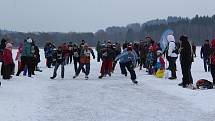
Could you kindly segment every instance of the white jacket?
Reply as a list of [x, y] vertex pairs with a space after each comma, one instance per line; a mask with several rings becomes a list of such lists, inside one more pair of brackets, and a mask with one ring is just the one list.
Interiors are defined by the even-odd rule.
[[173, 52], [176, 48], [175, 39], [173, 35], [169, 35], [168, 34], [167, 39], [169, 43], [168, 48], [168, 56], [171, 57], [178, 57], [178, 55], [177, 54]]

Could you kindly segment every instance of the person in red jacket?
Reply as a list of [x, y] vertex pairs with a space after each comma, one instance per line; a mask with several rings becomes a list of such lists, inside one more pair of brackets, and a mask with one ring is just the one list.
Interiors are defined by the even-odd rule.
[[211, 62], [211, 73], [213, 80], [213, 85], [215, 85], [215, 40], [214, 38], [211, 42], [211, 56], [210, 54]]
[[6, 46], [5, 50], [4, 48], [3, 56], [4, 60], [3, 73], [3, 79], [10, 79], [12, 74], [13, 69], [13, 65], [12, 50], [12, 44], [11, 43], [7, 43]]

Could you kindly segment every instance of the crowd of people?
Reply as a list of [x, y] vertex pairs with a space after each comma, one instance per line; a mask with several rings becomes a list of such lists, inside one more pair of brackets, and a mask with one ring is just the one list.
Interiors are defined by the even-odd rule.
[[[97, 78], [101, 79], [107, 76], [111, 76], [113, 73], [118, 62], [122, 75], [127, 76], [129, 71], [131, 80], [134, 84], [138, 84], [138, 80], [137, 82], [136, 77], [135, 67], [139, 70], [143, 70], [145, 67], [145, 71], [150, 75], [154, 75], [158, 78], [162, 78], [167, 75], [165, 75], [165, 70], [169, 70], [172, 74], [167, 78], [171, 80], [177, 79], [177, 73], [176, 75], [177, 67], [176, 65], [177, 59], [180, 59], [181, 68], [183, 77], [182, 78], [182, 82], [178, 85], [185, 88], [188, 87], [193, 87], [193, 80], [191, 72], [192, 63], [193, 63], [196, 56], [196, 47], [194, 43], [190, 43], [189, 38], [183, 34], [180, 38], [179, 43], [176, 43], [175, 38], [173, 34], [169, 33], [166, 38], [168, 42], [167, 46], [164, 48], [161, 47], [161, 43], [154, 41], [153, 38], [148, 36], [141, 40], [137, 42], [124, 42], [121, 46], [121, 43], [114, 43], [111, 41], [98, 41], [96, 46], [97, 56], [97, 62], [102, 61], [101, 65], [100, 74]], [[64, 78], [64, 66], [68, 64], [74, 64], [74, 69], [75, 73], [73, 79], [77, 78], [81, 72], [85, 74], [85, 79], [89, 78], [91, 62], [91, 57], [95, 58], [94, 50], [88, 46], [88, 45], [83, 39], [80, 44], [72, 43], [64, 43], [61, 45], [56, 47], [52, 42], [47, 42], [45, 45], [44, 50], [46, 61], [46, 65], [48, 69], [54, 67], [53, 75], [49, 78], [54, 80], [57, 76], [57, 71], [60, 65], [61, 67], [61, 78]], [[16, 76], [18, 76], [23, 72], [24, 76], [28, 75], [28, 77], [35, 75], [35, 71], [41, 71], [38, 66], [40, 62], [40, 52], [39, 48], [34, 40], [30, 38], [28, 38], [21, 43], [20, 42], [15, 59], [18, 64]], [[2, 63], [1, 70], [1, 74], [4, 79], [10, 79], [15, 73], [15, 65], [12, 56], [12, 42], [6, 39], [2, 39], [0, 47], [0, 60]], [[215, 40], [210, 41], [205, 39], [204, 44], [201, 48], [201, 52], [200, 55], [204, 62], [204, 66], [205, 72], [210, 71], [213, 78], [213, 84], [215, 84]]]

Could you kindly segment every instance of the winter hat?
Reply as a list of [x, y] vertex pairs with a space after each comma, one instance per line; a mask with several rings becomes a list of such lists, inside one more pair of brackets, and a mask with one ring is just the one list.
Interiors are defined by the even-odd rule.
[[30, 38], [28, 39], [27, 40], [28, 43], [32, 43], [34, 41]]
[[175, 42], [175, 40], [174, 36], [170, 34], [170, 35], [167, 36], [168, 43], [169, 42]]
[[7, 43], [6, 46], [6, 48], [12, 48], [12, 44], [11, 43]]
[[188, 37], [184, 35], [183, 34], [180, 38], [180, 41], [187, 41], [188, 39]]

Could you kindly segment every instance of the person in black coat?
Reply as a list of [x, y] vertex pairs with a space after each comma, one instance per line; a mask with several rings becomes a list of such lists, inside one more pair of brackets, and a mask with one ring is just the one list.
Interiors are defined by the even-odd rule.
[[188, 37], [186, 36], [181, 36], [180, 39], [181, 44], [180, 53], [180, 58], [182, 73], [183, 77], [182, 79], [182, 83], [179, 84], [179, 86], [183, 86], [183, 88], [185, 88], [192, 85], [193, 83], [193, 79], [191, 73], [191, 67], [193, 60], [193, 56], [192, 47], [188, 40]]
[[58, 67], [61, 65], [61, 78], [64, 78], [64, 72], [65, 58], [63, 51], [61, 46], [59, 46], [57, 51], [53, 56], [54, 59], [55, 57], [56, 61], [56, 62], [53, 75], [53, 76], [49, 78], [53, 79], [56, 78], [57, 74]]
[[210, 45], [209, 40], [205, 40], [204, 44], [201, 48], [200, 54], [202, 59], [203, 59], [204, 63], [204, 66], [205, 72], [210, 71], [210, 58], [209, 58], [211, 53], [211, 49]]
[[79, 45], [74, 44], [73, 47], [73, 51], [72, 49], [73, 54], [72, 52], [74, 62], [73, 60], [74, 65], [74, 69], [76, 73], [77, 72], [79, 61], [80, 63], [80, 50], [78, 46]]

